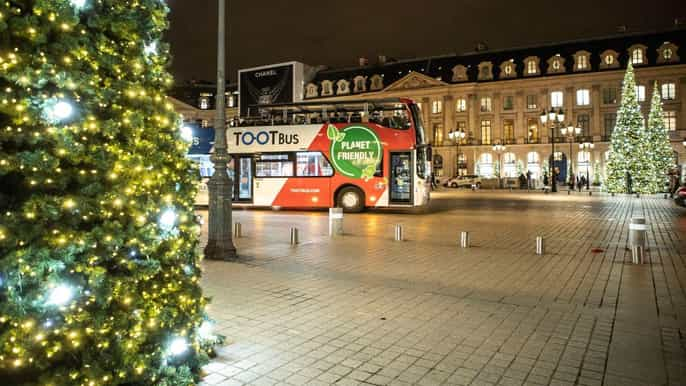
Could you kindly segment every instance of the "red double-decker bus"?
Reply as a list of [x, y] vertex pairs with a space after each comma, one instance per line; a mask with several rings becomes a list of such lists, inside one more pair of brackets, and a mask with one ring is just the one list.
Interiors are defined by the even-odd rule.
[[[228, 149], [232, 159], [229, 172], [234, 181], [233, 201], [235, 206], [249, 206], [295, 208], [340, 207], [349, 212], [358, 212], [370, 207], [410, 207], [426, 205], [429, 200], [430, 184], [430, 149], [426, 143], [418, 106], [410, 99], [384, 99], [321, 103], [315, 102], [259, 106], [260, 116], [242, 119], [227, 130]], [[211, 165], [204, 164], [201, 168], [207, 178], [212, 174]], [[198, 204], [207, 204], [206, 189], [202, 189]]]

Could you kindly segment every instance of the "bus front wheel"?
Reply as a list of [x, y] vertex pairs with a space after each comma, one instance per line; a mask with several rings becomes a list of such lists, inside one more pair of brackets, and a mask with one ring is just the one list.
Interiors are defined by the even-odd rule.
[[338, 194], [337, 201], [337, 207], [343, 208], [344, 212], [354, 213], [358, 213], [363, 211], [365, 207], [365, 200], [363, 192], [358, 188], [349, 186], [342, 188]]

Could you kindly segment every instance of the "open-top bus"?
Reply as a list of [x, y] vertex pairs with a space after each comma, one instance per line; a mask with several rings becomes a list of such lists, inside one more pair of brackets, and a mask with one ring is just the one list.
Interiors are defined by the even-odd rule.
[[[409, 207], [426, 205], [429, 201], [430, 183], [430, 149], [426, 143], [418, 106], [410, 99], [386, 99], [327, 103], [308, 102], [304, 103], [259, 106], [259, 116], [234, 120], [227, 131], [228, 150], [232, 158], [228, 171], [234, 182], [233, 202], [237, 206], [297, 208], [340, 207], [349, 212], [359, 212], [368, 207]], [[214, 172], [208, 157], [194, 155], [193, 159], [202, 161], [200, 169], [205, 181]], [[203, 186], [197, 204], [207, 206], [207, 189]]]

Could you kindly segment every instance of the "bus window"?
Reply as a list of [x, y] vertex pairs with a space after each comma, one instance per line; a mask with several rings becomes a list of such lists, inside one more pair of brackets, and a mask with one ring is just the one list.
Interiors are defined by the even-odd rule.
[[289, 177], [293, 176], [293, 163], [288, 154], [264, 154], [258, 156], [256, 160], [256, 177]]
[[319, 177], [324, 176], [328, 177], [333, 175], [333, 169], [328, 161], [321, 152], [298, 152], [296, 155], [297, 173], [296, 175], [300, 177]]
[[416, 135], [416, 145], [422, 145], [426, 143], [425, 137], [425, 133], [421, 117], [421, 112], [416, 104], [411, 104], [409, 105], [411, 112], [415, 127]]

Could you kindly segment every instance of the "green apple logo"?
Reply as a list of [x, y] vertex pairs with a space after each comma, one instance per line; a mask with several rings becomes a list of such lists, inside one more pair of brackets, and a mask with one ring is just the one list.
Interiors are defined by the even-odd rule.
[[335, 126], [329, 125], [327, 131], [327, 136], [331, 141], [331, 145], [330, 152], [333, 164], [336, 170], [347, 177], [356, 178], [361, 178], [367, 180], [373, 177], [382, 158], [382, 148], [381, 143], [377, 135], [373, 131], [366, 127], [360, 126], [349, 126], [339, 131]]

